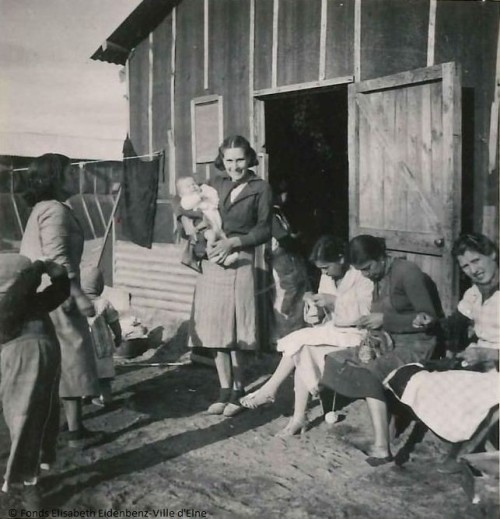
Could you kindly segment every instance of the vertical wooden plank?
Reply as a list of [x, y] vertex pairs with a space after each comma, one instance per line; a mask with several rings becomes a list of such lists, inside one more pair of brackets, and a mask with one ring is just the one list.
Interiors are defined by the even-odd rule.
[[191, 131], [190, 103], [193, 98], [205, 95], [203, 87], [203, 13], [204, 3], [198, 0], [184, 0], [176, 6], [176, 63], [175, 108], [175, 134], [176, 156], [176, 167], [180, 174], [193, 171], [191, 142], [192, 138]]
[[448, 63], [443, 65], [442, 97], [443, 101], [443, 169], [442, 173], [447, 179], [447, 186], [442, 198], [444, 212], [449, 216], [448, 225], [443, 229], [445, 244], [442, 252], [449, 258], [447, 262], [443, 262], [443, 287], [442, 291], [443, 303], [446, 312], [450, 312], [457, 302], [458, 298], [458, 274], [457, 269], [451, 257], [451, 249], [453, 241], [459, 234], [461, 227], [461, 214], [459, 210], [461, 201], [461, 88], [458, 70], [454, 63]]
[[153, 73], [153, 125], [152, 129], [153, 141], [153, 151], [160, 151], [165, 150], [167, 160], [163, 160], [163, 167], [160, 176], [158, 190], [158, 199], [167, 199], [170, 195], [170, 187], [169, 183], [170, 173], [170, 152], [168, 144], [168, 133], [171, 129], [172, 122], [171, 109], [171, 64], [172, 58], [171, 54], [172, 40], [172, 22], [170, 13], [154, 31], [153, 50], [154, 48]]
[[[421, 103], [421, 94], [422, 86], [416, 85], [404, 89], [406, 100], [407, 122], [406, 159], [410, 170], [420, 186], [422, 186], [421, 150], [422, 146], [421, 127], [420, 117], [422, 108]], [[407, 211], [408, 216], [406, 229], [417, 231], [428, 228], [429, 224], [426, 217], [425, 211], [422, 211], [421, 204], [421, 189], [419, 190], [408, 190]]]
[[209, 86], [208, 72], [209, 66], [209, 0], [204, 0], [204, 12], [203, 23], [204, 45], [204, 55], [203, 72], [204, 82], [203, 86], [205, 90], [208, 90]]
[[354, 81], [357, 82], [361, 80], [361, 0], [355, 0], [354, 27]]
[[251, 5], [249, 0], [238, 2], [231, 0], [218, 0], [210, 2], [209, 26], [210, 38], [210, 60], [211, 66], [209, 71], [210, 83], [210, 91], [223, 97], [224, 107], [224, 123], [225, 133], [249, 136], [250, 131], [249, 127], [250, 109], [248, 100], [250, 95], [250, 71], [251, 65], [249, 60], [250, 48], [249, 22]]
[[429, 13], [428, 0], [364, 0], [362, 4], [362, 13], [360, 25], [360, 57], [361, 79], [374, 78], [426, 66], [428, 22]]
[[149, 66], [148, 75], [148, 116], [148, 152], [151, 156], [154, 150], [153, 149], [153, 95], [154, 73], [154, 34], [153, 32], [149, 34], [148, 43], [148, 62]]
[[319, 80], [324, 80], [326, 76], [326, 44], [327, 26], [328, 14], [327, 9], [328, 5], [327, 0], [321, 0], [321, 10], [320, 33], [319, 63]]
[[427, 55], [427, 66], [433, 66], [435, 62], [435, 56], [434, 58], [435, 50], [435, 39], [436, 17], [436, 8], [437, 0], [430, 0], [429, 5], [429, 13], [428, 32]]
[[177, 29], [177, 16], [176, 18], [177, 9], [175, 6], [172, 11], [171, 20], [171, 51], [170, 74], [170, 120], [171, 122], [170, 129], [167, 134], [168, 141], [169, 183], [169, 192], [172, 196], [176, 194], [176, 189], [175, 185], [176, 179], [176, 141], [175, 124], [176, 116], [175, 112], [176, 84], [176, 51]]
[[272, 58], [271, 65], [271, 87], [277, 87], [278, 67], [278, 41], [279, 19], [279, 7], [280, 3], [279, 0], [273, 0], [273, 10], [272, 33]]
[[134, 50], [129, 60], [130, 73], [129, 90], [130, 122], [130, 138], [134, 146], [136, 153], [143, 155], [148, 153], [148, 99], [149, 77], [149, 61], [148, 57], [149, 47], [149, 42], [147, 38], [139, 44]]
[[280, 86], [318, 80], [318, 73], [320, 66], [321, 22], [321, 0], [287, 0], [280, 3], [279, 12], [277, 72], [277, 82]]
[[421, 145], [421, 164], [422, 184], [426, 192], [430, 192], [433, 190], [432, 167], [432, 163], [431, 150], [432, 146], [431, 119], [431, 85], [422, 85], [420, 90], [421, 100], [420, 125]]
[[254, 80], [253, 89], [256, 90], [271, 87], [272, 56], [272, 44], [273, 33], [272, 29], [273, 17], [273, 4], [274, 0], [254, 0], [255, 6], [255, 43], [254, 50], [255, 54], [254, 63]]
[[358, 109], [356, 105], [356, 85], [352, 84], [348, 86], [348, 145], [349, 177], [349, 238], [351, 239], [358, 234], [359, 228], [359, 154], [358, 150], [359, 128], [359, 120]]
[[354, 76], [354, 52], [355, 0], [328, 0], [326, 40], [325, 44], [326, 46], [325, 54], [326, 66], [325, 74], [326, 78], [333, 78], [347, 76]]
[[254, 124], [254, 100], [253, 96], [254, 86], [255, 53], [255, 0], [250, 0], [249, 32], [249, 71], [248, 78], [249, 82], [248, 91], [249, 91], [248, 95], [249, 129], [249, 140], [252, 146], [255, 147]]

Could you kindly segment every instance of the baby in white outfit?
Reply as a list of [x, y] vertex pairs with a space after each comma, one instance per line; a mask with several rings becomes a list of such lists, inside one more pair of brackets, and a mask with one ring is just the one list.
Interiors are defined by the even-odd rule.
[[[216, 190], [207, 184], [198, 185], [193, 177], [183, 177], [178, 179], [176, 185], [181, 207], [187, 211], [200, 211], [203, 216], [202, 222], [195, 224], [193, 219], [183, 215], [182, 220], [185, 232], [193, 239], [196, 240], [196, 232], [203, 230], [203, 234], [206, 240], [209, 248], [213, 247], [215, 241], [227, 238], [222, 229], [222, 220], [218, 209], [219, 201], [218, 195]], [[226, 266], [233, 264], [239, 256], [238, 251], [228, 255], [222, 263]], [[220, 257], [216, 256], [209, 259], [213, 262], [220, 263]]]

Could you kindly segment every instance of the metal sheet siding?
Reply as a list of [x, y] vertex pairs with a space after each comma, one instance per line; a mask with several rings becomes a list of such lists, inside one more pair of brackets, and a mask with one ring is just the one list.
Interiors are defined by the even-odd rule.
[[187, 319], [190, 315], [193, 294], [197, 273], [180, 263], [183, 246], [168, 244], [154, 244], [152, 249], [143, 248], [129, 242], [117, 240], [115, 244], [114, 263], [114, 286], [127, 290], [132, 296], [132, 305], [141, 308], [148, 308], [166, 310], [174, 316]]

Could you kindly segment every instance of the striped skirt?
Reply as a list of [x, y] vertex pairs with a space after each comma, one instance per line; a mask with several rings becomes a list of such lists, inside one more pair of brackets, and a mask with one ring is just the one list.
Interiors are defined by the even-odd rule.
[[218, 348], [249, 350], [257, 350], [256, 302], [254, 272], [254, 256], [253, 251], [240, 251], [238, 260], [228, 268], [206, 260], [202, 261], [202, 272], [197, 279], [191, 316], [189, 345], [193, 347]]

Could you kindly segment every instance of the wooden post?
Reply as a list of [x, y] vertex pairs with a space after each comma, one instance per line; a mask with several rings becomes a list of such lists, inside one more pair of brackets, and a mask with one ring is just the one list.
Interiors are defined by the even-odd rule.
[[276, 87], [278, 82], [277, 80], [278, 56], [278, 42], [279, 20], [279, 0], [274, 0], [273, 5], [273, 12], [272, 35], [272, 62], [271, 79], [272, 87]]
[[154, 74], [154, 37], [152, 31], [149, 36], [149, 50], [148, 54], [149, 68], [148, 95], [148, 153], [152, 155], [153, 153], [153, 96]]
[[254, 127], [254, 98], [253, 94], [254, 90], [255, 45], [255, 0], [250, 0], [249, 30], [249, 136], [251, 145], [254, 147], [256, 146]]
[[327, 0], [321, 0], [321, 7], [320, 38], [319, 61], [319, 81], [324, 80], [326, 76], [326, 48], [327, 26], [327, 7], [328, 5]]
[[209, 69], [209, 0], [204, 0], [204, 23], [203, 27], [204, 33], [204, 71], [203, 75], [204, 79], [204, 83], [203, 88], [208, 91], [209, 85], [209, 81], [208, 77]]
[[172, 30], [171, 53], [170, 76], [170, 115], [171, 127], [168, 133], [169, 167], [169, 195], [175, 195], [176, 191], [175, 185], [176, 177], [176, 159], [175, 136], [175, 86], [176, 64], [176, 6], [172, 10]]
[[355, 82], [359, 82], [361, 79], [361, 0], [355, 0], [354, 25], [354, 78]]
[[429, 9], [428, 37], [427, 52], [427, 66], [433, 66], [435, 59], [435, 36], [436, 14], [437, 0], [430, 0]]

